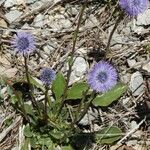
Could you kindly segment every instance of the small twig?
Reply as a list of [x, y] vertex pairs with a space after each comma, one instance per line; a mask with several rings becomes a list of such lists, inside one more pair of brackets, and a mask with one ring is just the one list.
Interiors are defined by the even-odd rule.
[[44, 115], [44, 119], [45, 123], [47, 123], [48, 117], [47, 110], [48, 96], [48, 91], [49, 89], [46, 85], [45, 90], [46, 88], [45, 93], [45, 104]]
[[124, 136], [121, 140], [117, 142], [117, 144], [121, 144], [124, 140], [132, 134], [137, 130], [138, 130], [141, 125], [142, 125], [146, 118], [144, 118], [138, 125]]
[[34, 96], [32, 84], [31, 85], [30, 78], [28, 68], [27, 61], [27, 57], [25, 56], [23, 56], [24, 58], [25, 70], [27, 81], [29, 85], [30, 92], [31, 96], [31, 100], [33, 107], [35, 107], [38, 111], [39, 115], [40, 114], [40, 110]]
[[123, 12], [122, 12], [117, 19], [113, 28], [111, 32], [110, 33], [109, 37], [106, 48], [106, 53], [108, 53], [111, 41], [112, 37], [114, 33], [117, 28], [117, 27], [121, 21], [124, 15]]
[[17, 126], [21, 119], [21, 116], [18, 116], [15, 120], [7, 129], [3, 130], [2, 134], [1, 132], [0, 135], [0, 143], [2, 141], [11, 130]]

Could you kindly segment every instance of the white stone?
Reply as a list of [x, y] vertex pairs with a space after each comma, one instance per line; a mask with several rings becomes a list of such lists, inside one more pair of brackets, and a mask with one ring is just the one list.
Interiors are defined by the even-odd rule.
[[131, 120], [131, 130], [136, 128], [137, 126], [137, 122], [133, 120], [132, 122]]
[[[70, 85], [78, 81], [83, 78], [87, 71], [89, 67], [88, 63], [87, 63], [83, 57], [77, 57], [74, 62], [73, 67], [72, 65], [72, 70], [70, 78], [69, 85]], [[68, 69], [68, 65], [66, 65], [66, 69]]]
[[133, 68], [135, 66], [136, 62], [136, 60], [134, 59], [127, 59], [127, 62], [130, 68]]
[[8, 8], [18, 4], [16, 0], [6, 0], [4, 4], [4, 7]]
[[48, 44], [43, 46], [43, 50], [48, 54], [50, 54], [56, 49], [54, 47]]
[[148, 10], [145, 10], [142, 14], [138, 15], [136, 23], [138, 25], [150, 25], [150, 9], [146, 9]]
[[17, 19], [17, 18], [21, 16], [22, 12], [21, 12], [17, 10], [12, 10], [14, 11], [10, 11], [10, 12], [5, 14], [5, 16], [9, 21], [11, 23]]
[[91, 14], [87, 20], [85, 22], [85, 26], [87, 27], [91, 27], [99, 24], [99, 22], [96, 17], [92, 14]]
[[62, 23], [62, 27], [65, 29], [70, 28], [72, 24], [71, 24], [70, 20], [66, 19], [61, 19], [60, 22], [61, 25]]
[[88, 67], [87, 63], [83, 57], [77, 57], [75, 60], [73, 65], [72, 68], [76, 76], [79, 77], [83, 76], [86, 72], [88, 68]]
[[37, 27], [43, 27], [44, 24], [43, 19], [44, 21], [44, 15], [40, 14], [38, 14], [34, 19], [34, 26]]
[[27, 5], [28, 4], [31, 4], [37, 1], [38, 0], [26, 0]]
[[143, 65], [142, 68], [142, 69], [148, 71], [146, 72], [150, 72], [150, 60], [149, 62]]
[[143, 93], [144, 93], [145, 89], [144, 83], [142, 82], [144, 82], [143, 79], [142, 74], [138, 71], [134, 73], [133, 73], [131, 77], [130, 86], [129, 84], [130, 89], [132, 92], [133, 96], [137, 96]]

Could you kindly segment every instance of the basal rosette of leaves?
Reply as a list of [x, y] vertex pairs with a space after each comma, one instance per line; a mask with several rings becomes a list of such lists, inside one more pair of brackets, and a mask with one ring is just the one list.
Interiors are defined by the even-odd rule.
[[[68, 87], [65, 100], [65, 104], [60, 111], [62, 96], [63, 96], [66, 83], [66, 79], [62, 73], [58, 72], [55, 77], [56, 78], [52, 78], [48, 74], [45, 76], [51, 78], [51, 85], [45, 85], [45, 82], [40, 82], [40, 79], [30, 76], [30, 81], [34, 88], [37, 89], [45, 94], [46, 89], [51, 90], [52, 95], [48, 95], [47, 112], [47, 121], [45, 121], [45, 105], [44, 100], [38, 103], [40, 110], [40, 115], [37, 110], [32, 104], [25, 103], [25, 100], [20, 91], [16, 91], [11, 85], [9, 85], [8, 92], [10, 96], [15, 109], [19, 111], [23, 116], [27, 123], [24, 130], [25, 140], [23, 147], [24, 149], [28, 146], [29, 142], [34, 149], [39, 148], [43, 146], [48, 149], [52, 149], [56, 147], [57, 144], [62, 145], [62, 147], [73, 149], [71, 145], [75, 142], [77, 142], [77, 137], [81, 138], [83, 135], [91, 138], [97, 140], [94, 142], [97, 142], [109, 144], [114, 142], [118, 140], [122, 135], [122, 131], [117, 127], [111, 127], [112, 129], [107, 133], [103, 133], [108, 127], [104, 128], [97, 133], [91, 133], [86, 134], [79, 128], [77, 128], [79, 120], [81, 120], [84, 115], [83, 113], [86, 113], [88, 104], [92, 102], [92, 104], [88, 106], [91, 107], [93, 105], [97, 107], [106, 107], [118, 99], [126, 90], [126, 86], [121, 83], [117, 83], [106, 91], [98, 92], [94, 91], [90, 88], [89, 83], [85, 81], [80, 81]], [[74, 107], [71, 106], [71, 102], [76, 102], [74, 101], [78, 101], [78, 106]], [[100, 77], [97, 73], [99, 82], [104, 84], [104, 76], [100, 81], [99, 76]], [[66, 105], [70, 106], [70, 110], [65, 106]], [[47, 72], [51, 74], [51, 70]], [[55, 100], [51, 101], [52, 97]], [[101, 68], [99, 72], [101, 74]], [[93, 97], [93, 92], [95, 93]], [[105, 136], [100, 136], [105, 134]]]

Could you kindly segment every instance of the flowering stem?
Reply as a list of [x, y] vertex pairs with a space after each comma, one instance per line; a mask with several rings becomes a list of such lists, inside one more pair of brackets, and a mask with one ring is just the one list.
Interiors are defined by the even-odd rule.
[[31, 84], [30, 80], [30, 76], [29, 75], [27, 61], [27, 57], [23, 55], [24, 59], [25, 67], [25, 71], [27, 80], [29, 87], [29, 91], [31, 96], [31, 100], [33, 107], [35, 107], [38, 111], [38, 112], [40, 115], [40, 111], [37, 103], [34, 97], [32, 84]]
[[83, 117], [84, 117], [88, 110], [90, 105], [91, 105], [91, 103], [95, 97], [96, 92], [94, 90], [91, 95], [91, 97], [89, 101], [87, 103], [85, 107], [78, 120], [75, 122], [76, 124], [80, 122]]
[[64, 105], [65, 100], [67, 93], [68, 86], [69, 82], [72, 69], [74, 53], [75, 53], [75, 48], [76, 44], [79, 31], [79, 27], [80, 27], [84, 11], [86, 7], [87, 1], [88, 0], [85, 0], [84, 4], [82, 6], [80, 13], [78, 22], [76, 30], [74, 31], [73, 44], [72, 50], [70, 55], [71, 57], [70, 56], [71, 63], [69, 63], [69, 68], [67, 72], [67, 78], [65, 87], [63, 96], [62, 97], [62, 102], [59, 110], [57, 116], [57, 118], [60, 113]]
[[106, 47], [106, 53], [108, 53], [110, 46], [111, 40], [114, 33], [117, 28], [117, 27], [121, 21], [124, 15], [123, 12], [122, 12], [117, 19], [113, 28], [111, 32], [110, 33], [108, 41]]
[[47, 109], [48, 97], [48, 91], [49, 89], [47, 85], [45, 88], [46, 89], [45, 92], [45, 104], [44, 115], [44, 119], [47, 124], [48, 115], [47, 113]]
[[88, 88], [84, 93], [84, 94], [80, 103], [77, 109], [75, 116], [74, 123], [77, 121], [78, 116], [79, 112], [81, 112], [82, 105], [84, 102], [86, 98], [88, 92], [90, 88]]

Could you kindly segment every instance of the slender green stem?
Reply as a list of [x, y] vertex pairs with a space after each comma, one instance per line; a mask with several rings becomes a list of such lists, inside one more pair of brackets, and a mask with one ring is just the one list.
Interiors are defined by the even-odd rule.
[[95, 93], [96, 94], [94, 90], [91, 95], [90, 99], [87, 103], [85, 107], [78, 120], [75, 122], [76, 124], [80, 122], [83, 117], [84, 117], [88, 110], [91, 104], [91, 103], [95, 97]]
[[124, 13], [122, 12], [117, 19], [113, 28], [111, 32], [110, 33], [107, 44], [106, 49], [106, 53], [110, 52], [109, 51], [111, 41], [114, 33], [117, 28], [117, 27], [121, 21], [124, 15]]
[[84, 93], [81, 101], [77, 109], [75, 116], [74, 123], [77, 121], [79, 113], [81, 112], [82, 106], [86, 98], [88, 92], [90, 88], [88, 88]]
[[[70, 56], [70, 60], [72, 61], [74, 56], [75, 50], [75, 48], [76, 44], [79, 31], [79, 27], [80, 27], [84, 11], [86, 7], [87, 3], [88, 0], [85, 0], [84, 4], [82, 6], [80, 13], [78, 22], [77, 27], [74, 33], [73, 41], [73, 45], [72, 50]], [[62, 95], [62, 100], [60, 108], [58, 112], [57, 116], [57, 118], [60, 113], [64, 105], [65, 100], [67, 93], [68, 86], [69, 82], [72, 69], [72, 67], [73, 63], [69, 63], [69, 68], [67, 72], [67, 78], [65, 87], [63, 97]]]
[[45, 90], [46, 88], [45, 93], [45, 102], [44, 115], [44, 119], [47, 124], [48, 118], [47, 110], [48, 96], [48, 91], [49, 89], [46, 85]]
[[26, 56], [22, 56], [24, 57], [25, 69], [26, 76], [29, 87], [30, 94], [31, 96], [31, 100], [33, 107], [35, 107], [38, 111], [39, 115], [40, 113], [40, 111], [37, 103], [34, 97], [33, 89], [32, 85], [30, 81], [29, 70], [28, 72], [27, 58]]
[[21, 110], [26, 120], [29, 122], [29, 119], [25, 109], [24, 103], [21, 97], [20, 98], [20, 94], [13, 89], [14, 92], [17, 98], [22, 110]]

